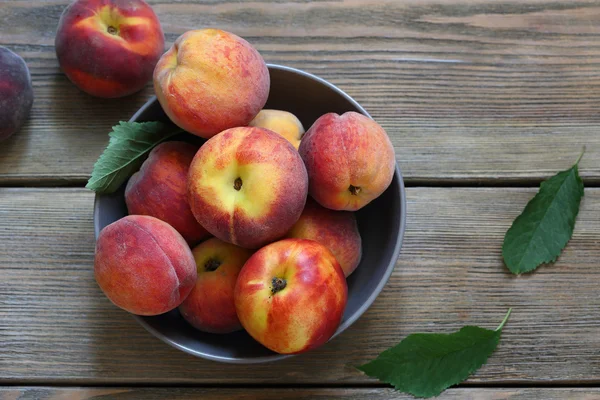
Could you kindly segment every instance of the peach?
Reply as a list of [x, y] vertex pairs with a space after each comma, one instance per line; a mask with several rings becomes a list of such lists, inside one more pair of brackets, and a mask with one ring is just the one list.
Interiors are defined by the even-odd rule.
[[192, 212], [203, 227], [213, 235], [227, 242], [247, 248], [258, 248], [283, 236], [299, 218], [306, 202], [308, 186], [308, 179], [305, 167], [298, 153], [290, 143], [278, 134], [262, 128], [250, 127], [237, 127], [224, 131], [208, 140], [200, 149], [192, 161], [188, 178], [188, 194]]
[[125, 216], [107, 226], [100, 232], [97, 240], [94, 267], [96, 281], [103, 292], [115, 305], [133, 314], [150, 316], [165, 313], [179, 306], [192, 290], [197, 276], [196, 267], [192, 253], [182, 236], [168, 224], [152, 216]]
[[4, 47], [0, 46], [0, 141], [2, 141], [20, 130], [30, 114], [34, 98], [30, 73], [25, 61], [17, 54]]
[[154, 68], [164, 49], [164, 36], [159, 20], [150, 6], [144, 0], [76, 0], [67, 7], [61, 15], [55, 39], [56, 53], [61, 69], [72, 82], [83, 91], [94, 96], [106, 98], [113, 98], [125, 96], [141, 90], [151, 79]]
[[155, 217], [169, 224], [179, 232], [189, 244], [193, 246], [210, 235], [197, 221], [192, 213], [187, 197], [187, 179], [190, 165], [194, 156], [198, 150], [197, 146], [183, 142], [172, 141], [160, 144], [153, 149], [138, 171], [128, 181], [125, 192], [125, 199], [129, 214], [147, 215]]
[[279, 134], [289, 141], [296, 149], [298, 149], [301, 139], [305, 131], [301, 121], [293, 114], [287, 111], [270, 109], [263, 109], [258, 114], [249, 124], [249, 126], [262, 127], [273, 131]]
[[154, 86], [157, 97], [164, 111], [175, 124], [188, 132], [204, 138], [209, 138], [222, 131], [234, 127], [247, 125], [258, 113], [267, 101], [270, 84], [270, 76], [265, 62], [257, 50], [245, 40], [231, 33], [216, 29], [189, 30], [178, 38], [170, 49], [161, 57], [154, 71]]
[[338, 261], [347, 278], [357, 267], [361, 259], [362, 253], [362, 245], [357, 223], [354, 213], [346, 211], [336, 211], [322, 207], [313, 200], [308, 198], [305, 208], [300, 218], [286, 236], [292, 238], [299, 238], [315, 240], [328, 248]]
[[394, 148], [384, 129], [372, 119], [355, 112], [347, 112], [341, 115], [330, 113], [321, 116], [309, 129], [304, 136], [299, 147], [299, 152], [306, 165], [309, 176], [309, 194], [324, 207], [336, 210], [355, 211], [363, 207], [382, 194], [392, 182], [396, 164]]
[[234, 289], [238, 275], [244, 264], [252, 254], [252, 251], [222, 241], [216, 238], [211, 238], [194, 248], [192, 252], [196, 262], [198, 278], [194, 287], [189, 295], [178, 308], [185, 320], [198, 330], [211, 333], [228, 333], [236, 331], [242, 328], [236, 313], [234, 301]]
[[268, 245], [259, 250], [247, 261], [238, 277], [234, 293], [234, 297], [237, 314], [242, 325], [253, 338], [266, 347], [279, 354], [297, 354], [319, 347], [330, 339], [335, 332], [341, 321], [347, 301], [347, 285], [343, 272], [334, 256], [326, 247], [312, 240], [300, 239], [286, 239]]

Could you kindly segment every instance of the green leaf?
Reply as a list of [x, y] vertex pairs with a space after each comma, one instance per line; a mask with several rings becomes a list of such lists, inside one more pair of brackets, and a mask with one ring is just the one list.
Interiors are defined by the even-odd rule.
[[120, 121], [109, 134], [109, 144], [95, 164], [90, 179], [85, 187], [99, 193], [111, 193], [117, 190], [133, 173], [139, 169], [147, 153], [158, 144], [181, 132], [181, 130], [165, 131], [165, 124], [158, 122], [126, 122]]
[[419, 397], [431, 397], [439, 395], [444, 389], [461, 382], [483, 365], [498, 345], [502, 329], [511, 312], [510, 308], [504, 319], [496, 330], [489, 330], [474, 326], [465, 326], [457, 332], [449, 334], [435, 334], [419, 333], [409, 335], [397, 345], [383, 352], [374, 360], [357, 368], [369, 376], [374, 377], [383, 382], [393, 385], [395, 389]]
[[529, 202], [522, 213], [515, 220], [505, 235], [502, 253], [507, 268], [515, 275], [532, 271], [542, 264], [554, 262], [568, 242], [572, 235], [581, 200], [584, 195], [584, 186], [578, 172], [578, 164], [581, 156], [570, 169], [561, 172], [542, 183], [538, 192]]

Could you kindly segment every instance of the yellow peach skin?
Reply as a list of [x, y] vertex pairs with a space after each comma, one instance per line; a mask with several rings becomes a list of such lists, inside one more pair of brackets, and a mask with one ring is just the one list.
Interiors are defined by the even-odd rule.
[[298, 153], [289, 142], [276, 133], [262, 128], [250, 127], [237, 127], [222, 132], [208, 140], [196, 154], [191, 164], [188, 179], [188, 198], [193, 213], [200, 224], [210, 233], [224, 241], [248, 248], [257, 248], [283, 236], [299, 218], [307, 199], [308, 181], [305, 167]]
[[250, 123], [249, 126], [252, 126], [266, 128], [279, 134], [289, 141], [298, 150], [302, 136], [306, 132], [300, 120], [293, 114], [287, 111], [270, 109], [263, 109], [258, 114]]
[[156, 95], [162, 107], [171, 120], [181, 128], [200, 137], [209, 138], [222, 131], [236, 126], [245, 126], [256, 116], [265, 104], [269, 93], [270, 79], [268, 69], [261, 55], [245, 40], [231, 33], [216, 29], [191, 30], [180, 36], [173, 45], [161, 58], [156, 66], [153, 79]]
[[265, 246], [248, 259], [238, 277], [234, 293], [235, 305], [241, 324], [254, 339], [273, 351], [283, 354], [297, 354], [319, 347], [329, 340], [340, 324], [347, 302], [347, 285], [343, 272], [334, 256], [326, 247], [312, 240], [298, 239], [286, 239]]

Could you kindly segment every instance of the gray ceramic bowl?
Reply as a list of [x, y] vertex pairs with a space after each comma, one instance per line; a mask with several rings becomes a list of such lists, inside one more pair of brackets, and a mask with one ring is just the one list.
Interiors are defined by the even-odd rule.
[[[363, 244], [363, 256], [359, 266], [348, 279], [348, 301], [342, 321], [334, 337], [340, 334], [358, 319], [371, 305], [389, 279], [399, 255], [405, 229], [406, 211], [405, 190], [400, 170], [397, 166], [392, 185], [378, 198], [356, 213]], [[138, 322], [159, 339], [181, 350], [196, 356], [216, 361], [234, 363], [258, 363], [279, 360], [290, 356], [276, 354], [256, 342], [244, 331], [223, 335], [210, 334], [197, 331], [187, 324], [176, 309], [163, 315], [151, 317], [134, 316]], [[285, 66], [269, 65], [271, 80], [270, 94], [265, 108], [272, 108], [290, 111], [301, 120], [307, 130], [319, 116], [329, 112], [342, 113], [348, 111], [355, 111], [370, 116], [357, 102], [335, 86], [311, 74]], [[102, 228], [127, 214], [123, 187], [114, 194], [95, 196], [94, 219], [96, 238]], [[152, 98], [132, 117], [131, 121], [169, 121], [156, 98]], [[186, 139], [195, 140], [186, 134]]]

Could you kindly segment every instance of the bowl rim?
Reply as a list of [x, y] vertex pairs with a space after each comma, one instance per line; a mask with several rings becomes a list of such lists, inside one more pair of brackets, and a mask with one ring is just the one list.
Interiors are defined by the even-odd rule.
[[[404, 237], [406, 226], [406, 195], [404, 182], [401, 170], [396, 159], [393, 181], [397, 181], [399, 189], [398, 193], [401, 205], [400, 216], [400, 228], [395, 245], [392, 258], [388, 265], [382, 278], [373, 291], [366, 300], [357, 310], [338, 326], [337, 330], [328, 341], [329, 342], [347, 329], [367, 311], [381, 292], [389, 280], [399, 257]], [[144, 316], [130, 314], [136, 321], [150, 333], [163, 342], [188, 354], [208, 360], [232, 364], [256, 364], [276, 361], [296, 356], [295, 354], [276, 354], [253, 358], [217, 356], [189, 348], [174, 341], [153, 327], [146, 321]], [[320, 77], [299, 69], [282, 65], [266, 63], [269, 69], [285, 71], [300, 75], [315, 81], [327, 87], [343, 97], [364, 115], [372, 119], [370, 114], [355, 100], [345, 92], [336, 86]], [[129, 122], [136, 122], [140, 115], [157, 102], [157, 97], [153, 94], [146, 103], [139, 108], [129, 120]], [[98, 223], [99, 207], [99, 200], [100, 194], [96, 193], [94, 200], [94, 208], [93, 213], [95, 238], [97, 239], [100, 231]]]

